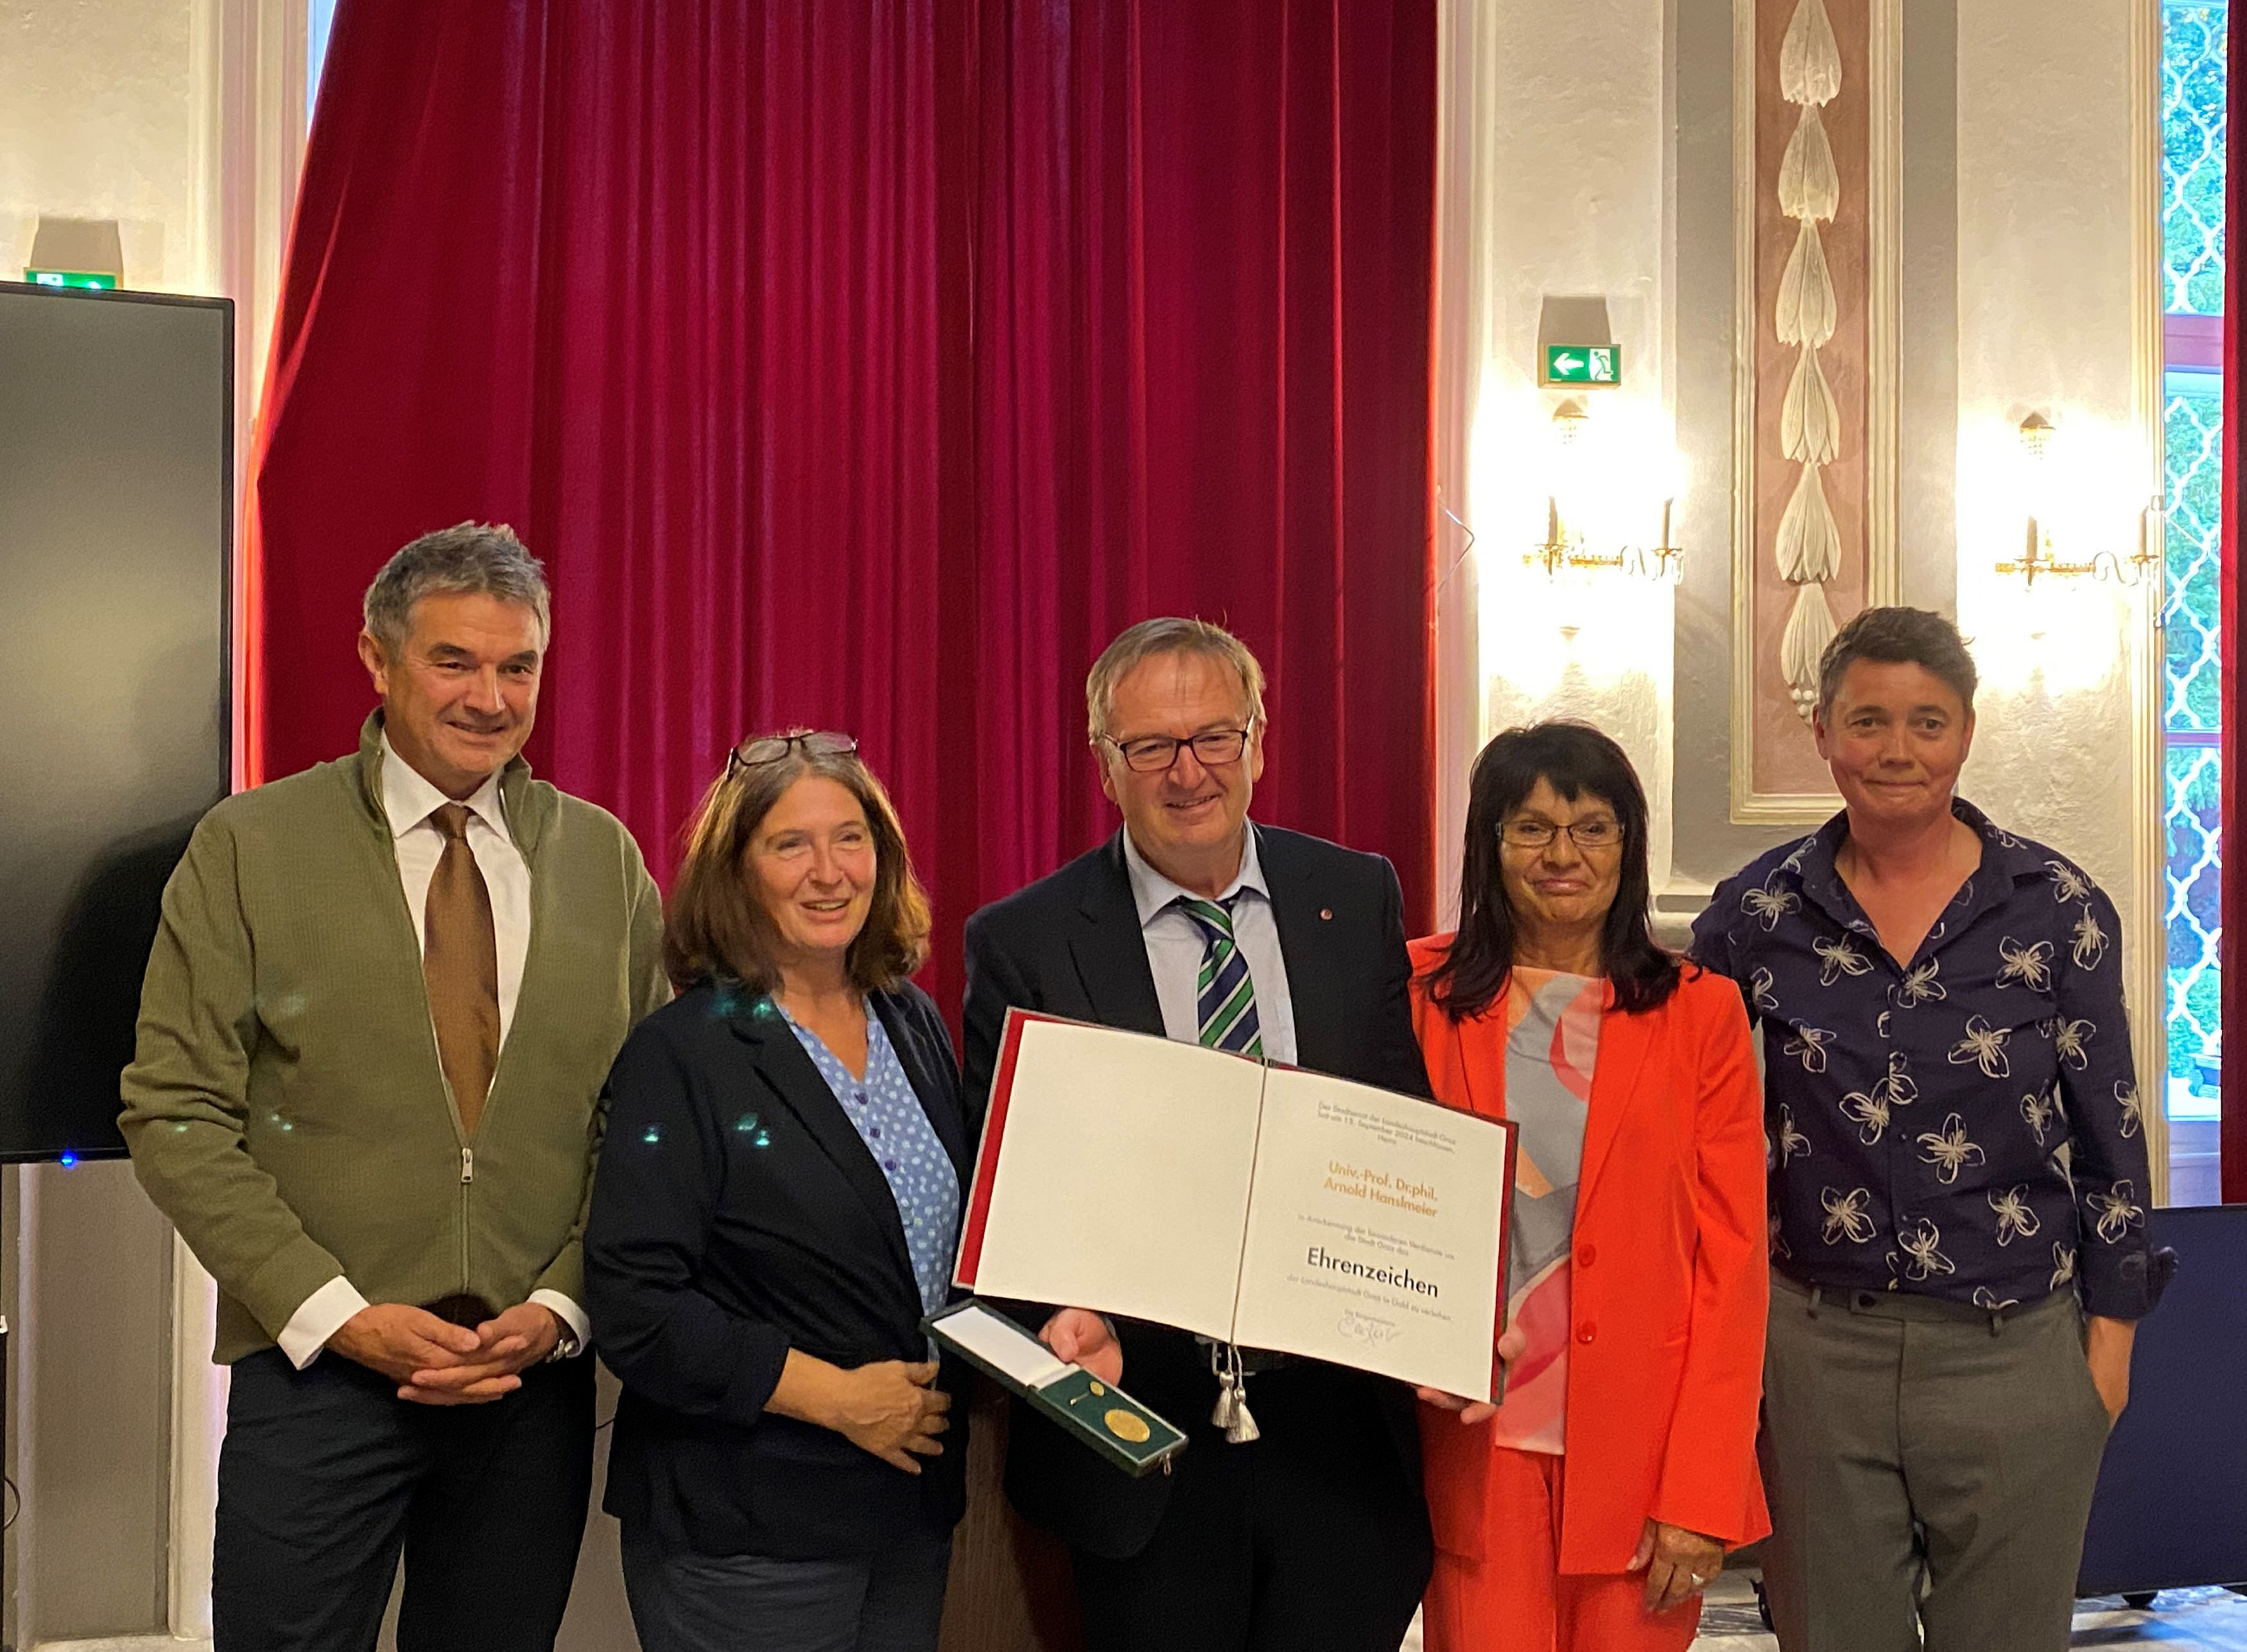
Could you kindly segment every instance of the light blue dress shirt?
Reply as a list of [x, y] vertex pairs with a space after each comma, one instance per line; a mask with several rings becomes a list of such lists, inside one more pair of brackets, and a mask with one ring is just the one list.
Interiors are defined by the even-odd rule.
[[[1205, 949], [1205, 931], [1173, 903], [1191, 893], [1155, 870], [1139, 852], [1127, 828], [1123, 836], [1128, 874], [1168, 1038], [1189, 1043], [1199, 1042], [1199, 976]], [[1218, 898], [1231, 901], [1235, 939], [1253, 984], [1265, 1055], [1271, 1060], [1291, 1064], [1296, 1060], [1295, 1026], [1286, 966], [1268, 891], [1260, 868], [1255, 829], [1249, 824], [1240, 868]]]

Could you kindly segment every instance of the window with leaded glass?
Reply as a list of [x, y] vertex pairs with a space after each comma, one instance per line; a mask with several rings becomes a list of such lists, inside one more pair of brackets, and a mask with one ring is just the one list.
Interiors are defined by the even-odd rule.
[[2217, 1201], [2217, 1082], [2223, 1052], [2219, 1017], [2220, 740], [2225, 696], [2220, 666], [2222, 345], [2225, 247], [2224, 182], [2228, 86], [2226, 0], [2164, 0], [2163, 184], [2166, 405], [2167, 598], [2163, 613], [2166, 642], [2167, 1026], [2171, 1202], [2193, 1204]]

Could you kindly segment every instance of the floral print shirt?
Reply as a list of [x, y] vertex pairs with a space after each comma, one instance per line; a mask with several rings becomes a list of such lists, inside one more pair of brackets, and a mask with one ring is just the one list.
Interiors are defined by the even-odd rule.
[[1834, 866], [1847, 821], [1839, 814], [1812, 836], [1765, 855], [1721, 885], [1693, 928], [1696, 960], [1738, 983], [1764, 1040], [1774, 1266], [1801, 1282], [1840, 1289], [1895, 1289], [1999, 1309], [2073, 1287], [2091, 1314], [2134, 1320], [2151, 1307], [2145, 1214], [2150, 1170], [2125, 1011], [2118, 919], [2112, 904], [2084, 872], [2052, 850], [2002, 830], [1962, 799], [1953, 812], [1983, 838], [1982, 860], [1903, 968], [1889, 956]]

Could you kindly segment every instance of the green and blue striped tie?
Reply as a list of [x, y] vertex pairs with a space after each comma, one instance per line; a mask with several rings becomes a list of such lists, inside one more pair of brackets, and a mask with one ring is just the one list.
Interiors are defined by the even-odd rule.
[[1180, 896], [1175, 904], [1202, 930], [1205, 951], [1198, 979], [1198, 1041], [1203, 1046], [1261, 1058], [1264, 1053], [1252, 978], [1236, 938], [1231, 904]]

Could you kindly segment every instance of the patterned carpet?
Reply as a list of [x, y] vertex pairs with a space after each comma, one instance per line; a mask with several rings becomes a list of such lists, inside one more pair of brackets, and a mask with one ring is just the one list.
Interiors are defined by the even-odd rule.
[[[2117, 1597], [2080, 1601], [2070, 1645], [2072, 1649], [2160, 1648], [2164, 1652], [2247, 1652], [2247, 1599], [2219, 1587], [2162, 1591], [2148, 1611], [2130, 1609]], [[1762, 1626], [1749, 1575], [1728, 1572], [1711, 1587], [1694, 1652], [1776, 1652], [1777, 1642]], [[1416, 1621], [1400, 1652], [1422, 1652], [1419, 1628]]]
[[[2247, 1652], [2247, 1600], [2220, 1587], [2164, 1591], [2156, 1597], [2150, 1610], [2133, 1610], [2115, 1597], [2079, 1601], [2071, 1649], [2157, 1647], [2167, 1652]], [[1776, 1652], [1777, 1642], [1762, 1626], [1750, 1582], [1744, 1574], [1727, 1573], [1711, 1591], [1695, 1652]]]

